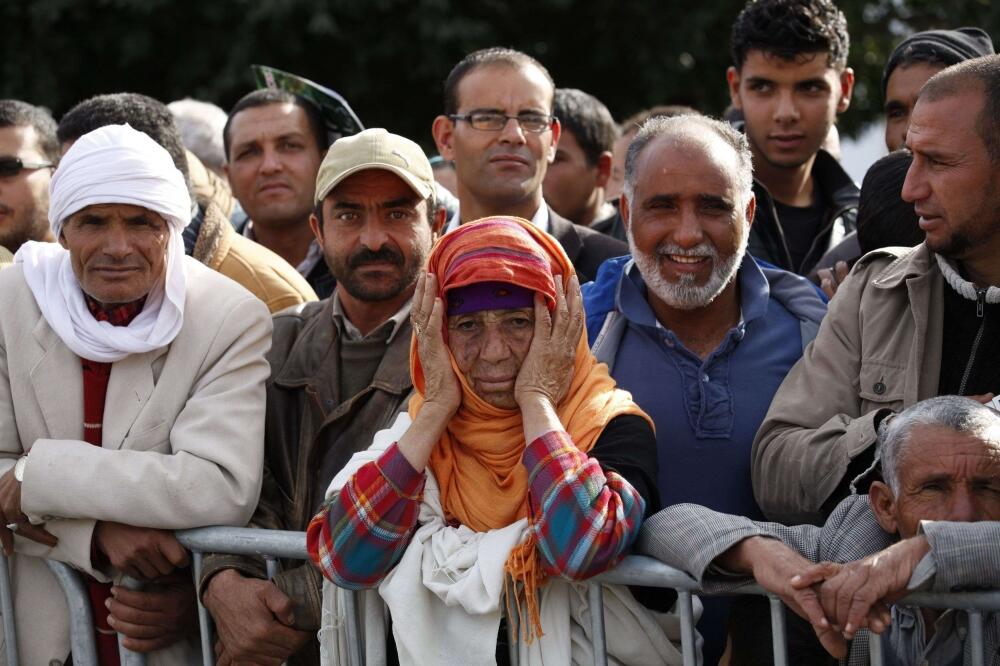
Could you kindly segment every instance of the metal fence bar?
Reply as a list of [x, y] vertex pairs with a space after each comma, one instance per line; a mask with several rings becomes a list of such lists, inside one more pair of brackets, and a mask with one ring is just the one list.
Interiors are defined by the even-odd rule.
[[677, 606], [679, 606], [681, 622], [681, 638], [683, 666], [696, 666], [697, 660], [697, 656], [695, 652], [696, 642], [693, 614], [693, 600], [690, 591], [678, 590]]
[[592, 647], [594, 655], [594, 666], [608, 666], [603, 598], [603, 586], [599, 584], [590, 584], [588, 588], [588, 603], [591, 619]]
[[786, 633], [786, 621], [783, 603], [779, 597], [772, 595], [768, 595], [770, 610], [772, 630], [772, 641], [774, 661], [775, 666], [787, 666], [788, 662], [787, 640]]
[[984, 666], [984, 646], [983, 617], [981, 612], [977, 611], [967, 611], [968, 617], [969, 631], [968, 635], [971, 646], [971, 658], [972, 666]]
[[[214, 656], [214, 651], [212, 643], [212, 632], [211, 619], [207, 610], [201, 602], [200, 595], [197, 595], [200, 640], [203, 666], [213, 666], [215, 661]], [[197, 591], [200, 581], [203, 562], [203, 557], [202, 553], [196, 551], [192, 553], [192, 565], [193, 583]]]
[[19, 666], [19, 661], [14, 612], [12, 588], [8, 558], [0, 552], [0, 612], [2, 618], [5, 640], [5, 647], [4, 652], [7, 664], [11, 666]]
[[869, 662], [870, 666], [883, 666], [883, 661], [882, 640], [881, 635], [873, 632], [869, 632]]
[[[147, 662], [146, 654], [134, 652], [123, 645], [125, 638], [122, 633], [118, 633], [119, 654], [121, 666], [146, 666]], [[144, 586], [143, 582], [128, 576], [123, 576], [119, 584], [123, 587], [130, 590], [141, 590]]]
[[361, 637], [359, 617], [359, 613], [360, 605], [359, 600], [360, 592], [352, 590], [345, 595], [345, 604], [346, 628], [348, 636], [348, 666], [364, 666], [364, 661], [361, 652]]
[[67, 564], [47, 559], [46, 564], [54, 575], [66, 598], [70, 621], [70, 640], [74, 666], [98, 666], [98, 661], [95, 637], [95, 628], [89, 596], [81, 575]]

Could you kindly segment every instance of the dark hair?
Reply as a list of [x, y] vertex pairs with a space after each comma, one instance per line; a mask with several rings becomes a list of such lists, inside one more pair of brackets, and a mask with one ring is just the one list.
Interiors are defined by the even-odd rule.
[[637, 131], [645, 122], [653, 118], [658, 118], [662, 117], [666, 118], [687, 115], [701, 115], [697, 110], [692, 107], [684, 105], [659, 105], [636, 112], [621, 122], [619, 131], [623, 134], [633, 131]]
[[[433, 230], [435, 221], [435, 217], [439, 207], [434, 192], [425, 201], [427, 208], [426, 214], [428, 223]], [[316, 204], [313, 212], [317, 219], [321, 235], [323, 232], [324, 219], [323, 210], [323, 199]]]
[[316, 104], [298, 95], [279, 89], [266, 88], [253, 91], [243, 96], [230, 110], [223, 131], [223, 140], [226, 160], [229, 161], [231, 144], [231, 125], [237, 114], [245, 109], [268, 106], [274, 104], [292, 104], [302, 109], [305, 114], [317, 147], [321, 155], [325, 153], [329, 146], [329, 141], [324, 121]]
[[19, 100], [9, 99], [0, 99], [0, 128], [7, 127], [32, 127], [37, 135], [37, 141], [40, 152], [50, 161], [54, 163], [60, 159], [60, 148], [57, 136], [57, 126], [49, 111], [43, 107], [35, 106]]
[[857, 240], [863, 254], [879, 248], [897, 246], [911, 247], [924, 241], [924, 234], [918, 225], [919, 217], [915, 212], [913, 204], [905, 201], [900, 197], [906, 174], [912, 161], [912, 154], [906, 150], [898, 150], [877, 160], [869, 169], [863, 179], [857, 214]]
[[607, 107], [595, 97], [578, 89], [559, 88], [555, 91], [553, 113], [560, 121], [563, 131], [567, 131], [573, 135], [591, 166], [596, 165], [602, 153], [612, 150], [618, 134], [618, 129]]
[[749, 52], [757, 50], [788, 60], [794, 60], [807, 54], [827, 53], [827, 65], [841, 71], [845, 68], [849, 49], [849, 37], [845, 15], [829, 0], [749, 0], [734, 23], [731, 32], [731, 55], [736, 68], [741, 69]]
[[68, 111], [59, 121], [57, 134], [60, 144], [75, 141], [87, 133], [108, 125], [129, 124], [133, 129], [145, 133], [169, 153], [177, 169], [188, 179], [189, 174], [186, 154], [180, 134], [173, 117], [166, 105], [148, 96], [134, 93], [115, 93], [95, 96], [81, 102]]
[[978, 84], [983, 96], [983, 104], [976, 122], [978, 132], [994, 165], [1000, 165], [1000, 55], [990, 55], [969, 60], [944, 69], [933, 76], [925, 83], [918, 98], [930, 102], [946, 97], [960, 94], [970, 89], [971, 85]]
[[475, 68], [488, 65], [503, 65], [515, 68], [535, 67], [542, 72], [555, 91], [555, 85], [553, 79], [545, 67], [538, 61], [529, 55], [513, 49], [498, 47], [493, 47], [472, 52], [455, 65], [444, 82], [444, 115], [457, 114], [458, 108], [457, 89], [463, 78]]

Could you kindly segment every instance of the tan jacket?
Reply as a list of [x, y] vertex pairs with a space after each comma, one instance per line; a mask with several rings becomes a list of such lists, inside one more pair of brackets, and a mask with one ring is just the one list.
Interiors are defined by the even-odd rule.
[[194, 249], [194, 258], [240, 284], [264, 302], [272, 314], [292, 306], [317, 299], [315, 292], [302, 275], [273, 251], [238, 234], [217, 206], [209, 201], [200, 199], [199, 203], [204, 205], [204, 218]]
[[[108, 386], [102, 448], [83, 442], [82, 368], [80, 359], [54, 333], [40, 313], [19, 265], [0, 272], [0, 399], [0, 473], [5, 473], [27, 451], [22, 493], [22, 509], [33, 522], [41, 521], [60, 541], [54, 549], [17, 536], [12, 571], [21, 664], [45, 664], [66, 659], [69, 648], [67, 608], [63, 595], [41, 557], [63, 561], [106, 582], [115, 572], [92, 569], [91, 542], [96, 520], [115, 521], [137, 526], [176, 529], [219, 524], [244, 525], [251, 517], [259, 496], [262, 469], [265, 393], [272, 322], [264, 306], [244, 289], [186, 257], [188, 280], [183, 326], [169, 347], [127, 357], [113, 365]], [[191, 646], [183, 643], [153, 655], [149, 664], [184, 664], [192, 662]]]
[[913, 248], [887, 248], [873, 252], [860, 259], [831, 302], [817, 337], [782, 383], [756, 437], [752, 451], [752, 474], [756, 500], [769, 519], [788, 524], [823, 521], [820, 508], [843, 480], [850, 461], [877, 441], [874, 423], [880, 409], [896, 411], [938, 394], [943, 321], [943, 277], [931, 251], [923, 244]]
[[0, 246], [0, 269], [2, 269], [13, 264], [13, 256], [9, 250], [2, 246]]

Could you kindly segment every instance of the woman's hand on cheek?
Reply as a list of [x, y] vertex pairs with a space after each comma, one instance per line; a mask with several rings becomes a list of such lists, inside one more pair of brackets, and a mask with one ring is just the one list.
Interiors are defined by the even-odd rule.
[[535, 295], [535, 318], [534, 335], [528, 352], [520, 369], [515, 387], [515, 399], [522, 409], [533, 399], [546, 399], [554, 408], [566, 396], [573, 377], [576, 349], [583, 331], [584, 319], [578, 278], [574, 275], [570, 278], [566, 296], [562, 293], [560, 276], [554, 276], [557, 286], [555, 312], [550, 314], [541, 295]]
[[443, 339], [444, 321], [444, 305], [442, 299], [437, 296], [437, 280], [435, 275], [424, 272], [418, 279], [411, 311], [411, 320], [417, 342], [417, 349], [425, 381], [424, 408], [437, 408], [450, 417], [458, 410], [462, 397], [460, 384], [452, 368], [448, 350]]

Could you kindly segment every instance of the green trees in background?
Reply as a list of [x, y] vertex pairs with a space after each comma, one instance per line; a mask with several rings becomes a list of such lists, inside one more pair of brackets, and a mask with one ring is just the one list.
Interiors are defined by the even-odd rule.
[[[0, 97], [13, 97], [50, 107], [58, 117], [80, 99], [103, 92], [138, 91], [168, 102], [186, 96], [213, 101], [226, 109], [251, 87], [250, 63], [268, 64], [311, 78], [344, 94], [367, 126], [382, 126], [431, 146], [430, 123], [441, 107], [441, 83], [452, 65], [468, 51], [501, 44], [527, 51], [546, 64], [559, 86], [584, 88], [604, 101], [619, 120], [640, 108], [660, 103], [684, 103], [716, 115], [729, 103], [723, 74], [730, 62], [728, 51], [729, 27], [744, 2], [736, 0], [666, 2], [593, 0], [293, 0], [6, 0], [0, 3]], [[928, 28], [976, 25], [1000, 39], [1000, 3], [988, 0], [841, 0], [853, 37], [849, 63], [857, 71], [858, 85], [854, 102], [841, 121], [842, 132], [851, 133], [878, 116], [881, 105], [880, 79], [883, 62], [903, 34]]]

